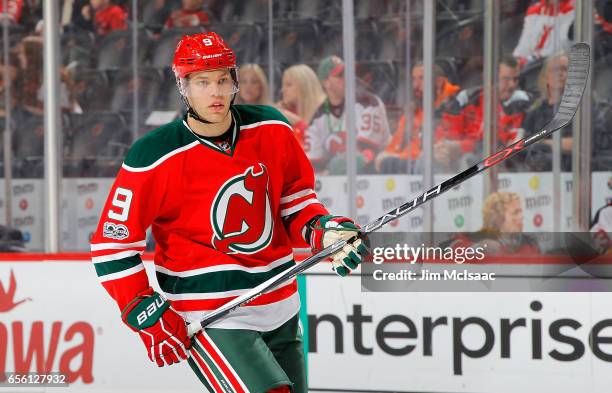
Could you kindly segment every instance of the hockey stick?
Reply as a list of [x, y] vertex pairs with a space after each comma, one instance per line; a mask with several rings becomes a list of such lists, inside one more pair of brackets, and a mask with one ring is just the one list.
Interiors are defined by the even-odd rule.
[[[485, 159], [479, 163], [448, 179], [413, 199], [362, 227], [361, 234], [366, 235], [379, 229], [386, 224], [412, 211], [422, 204], [453, 188], [479, 173], [501, 162], [564, 127], [569, 125], [577, 111], [587, 82], [590, 64], [590, 47], [584, 43], [576, 43], [568, 52], [569, 65], [568, 74], [562, 98], [558, 109], [553, 118], [542, 130], [527, 138], [522, 139]], [[250, 302], [261, 294], [279, 286], [321, 261], [329, 257], [344, 247], [348, 242], [339, 241], [306, 259], [300, 263], [255, 287], [208, 314], [198, 323], [189, 324], [188, 331], [190, 336], [194, 334], [211, 323], [220, 319], [237, 308]]]

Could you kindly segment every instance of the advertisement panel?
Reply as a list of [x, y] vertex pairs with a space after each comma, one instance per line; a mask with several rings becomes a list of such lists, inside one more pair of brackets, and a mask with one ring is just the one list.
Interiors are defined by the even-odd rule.
[[140, 338], [123, 324], [120, 318], [120, 312], [99, 283], [91, 264], [86, 261], [19, 262], [15, 263], [3, 261], [0, 265], [0, 280], [2, 287], [0, 294], [0, 374], [7, 372], [59, 372], [66, 374], [70, 387], [65, 391], [78, 392], [170, 391], [201, 392], [203, 388], [186, 363], [179, 366], [159, 368], [149, 360]]
[[[62, 180], [62, 213], [61, 218], [63, 249], [73, 251], [87, 251], [90, 237], [96, 226], [102, 206], [114, 179], [106, 178], [68, 178]], [[358, 177], [356, 198], [357, 214], [356, 221], [364, 224], [407, 201], [422, 192], [422, 177], [418, 175], [368, 175]], [[524, 232], [553, 231], [553, 179], [551, 173], [535, 173], [500, 173], [499, 178], [499, 191], [510, 191], [519, 193], [522, 197], [524, 216]], [[483, 181], [481, 176], [477, 176], [458, 187], [440, 196], [434, 203], [434, 230], [439, 232], [450, 231], [477, 231], [482, 224]], [[44, 183], [42, 179], [13, 179], [12, 198], [13, 226], [23, 231], [27, 251], [42, 251], [44, 241]], [[319, 199], [333, 214], [347, 215], [349, 211], [346, 177], [341, 176], [319, 176], [314, 186]], [[596, 212], [612, 195], [612, 178], [609, 172], [595, 172], [592, 176], [592, 213]], [[561, 206], [560, 231], [572, 230], [571, 208], [572, 173], [563, 173], [561, 177]], [[388, 230], [413, 232], [423, 230], [422, 210], [420, 208], [400, 220], [389, 224]], [[5, 221], [4, 183], [0, 183], [0, 224]], [[446, 179], [446, 175], [436, 175], [434, 182], [440, 182]]]
[[490, 293], [485, 296], [474, 293], [375, 293], [361, 292], [359, 276], [338, 279], [323, 266], [318, 268], [319, 274], [307, 276], [307, 304], [310, 388], [328, 391], [463, 392], [605, 392], [612, 383], [612, 314], [608, 311], [612, 296], [606, 293]]
[[[342, 279], [331, 273], [329, 264], [320, 264], [299, 281], [305, 300], [302, 310], [308, 359], [309, 383], [313, 391], [480, 392], [604, 392], [612, 383], [612, 317], [609, 311], [612, 295], [605, 293], [491, 293], [486, 296], [474, 293], [380, 293], [362, 292], [358, 274]], [[0, 262], [0, 372], [61, 372], [67, 375], [70, 386], [67, 391], [203, 391], [187, 365], [159, 368], [149, 361], [138, 336], [123, 325], [116, 307], [99, 283], [89, 261]], [[146, 263], [150, 274], [152, 266]]]

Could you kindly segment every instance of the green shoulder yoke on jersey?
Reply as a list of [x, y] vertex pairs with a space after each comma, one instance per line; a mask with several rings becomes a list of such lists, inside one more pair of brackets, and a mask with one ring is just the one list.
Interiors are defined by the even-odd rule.
[[180, 149], [188, 148], [189, 145], [196, 142], [196, 138], [183, 126], [181, 118], [172, 122], [162, 126], [148, 133], [134, 143], [130, 149], [124, 162], [124, 165], [134, 168], [145, 168], [152, 165], [164, 157]]
[[[125, 165], [131, 168], [142, 169], [152, 165], [169, 154], [181, 149], [189, 148], [192, 143], [199, 143], [195, 136], [183, 125], [183, 119], [179, 119], [158, 128], [148, 133], [134, 143], [130, 149], [124, 162]], [[271, 106], [261, 105], [232, 105], [233, 111], [237, 118], [236, 121], [240, 127], [249, 125], [265, 121], [280, 121], [285, 123], [290, 127], [290, 123], [281, 112]]]
[[266, 105], [232, 105], [239, 118], [237, 120], [240, 126], [245, 126], [264, 121], [282, 121], [291, 127], [290, 123], [284, 115], [280, 111], [273, 107]]

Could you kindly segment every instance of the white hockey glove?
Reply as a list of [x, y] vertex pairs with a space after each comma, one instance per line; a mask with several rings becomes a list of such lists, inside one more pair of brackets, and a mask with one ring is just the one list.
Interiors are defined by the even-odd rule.
[[359, 232], [359, 227], [349, 218], [338, 216], [327, 215], [316, 218], [310, 225], [309, 241], [313, 252], [317, 252], [331, 245], [340, 240], [344, 240], [348, 242], [342, 250], [333, 255], [332, 260], [332, 268], [339, 276], [345, 276], [355, 269], [362, 262], [362, 258], [367, 254], [367, 249], [363, 243], [362, 239], [358, 238]]

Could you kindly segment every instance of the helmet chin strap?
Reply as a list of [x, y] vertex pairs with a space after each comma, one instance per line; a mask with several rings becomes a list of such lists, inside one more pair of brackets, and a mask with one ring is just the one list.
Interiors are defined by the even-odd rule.
[[[224, 120], [217, 122], [211, 122], [201, 117], [189, 103], [186, 97], [185, 97], [181, 95], [183, 101], [188, 109], [187, 114], [195, 120], [200, 122], [204, 124], [217, 124], [222, 122]], [[233, 104], [235, 100], [236, 96], [236, 94], [234, 94], [230, 103], [230, 109]], [[224, 119], [230, 111], [229, 107], [227, 111], [225, 117], [224, 115]]]

